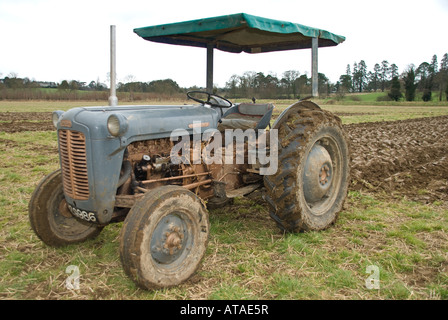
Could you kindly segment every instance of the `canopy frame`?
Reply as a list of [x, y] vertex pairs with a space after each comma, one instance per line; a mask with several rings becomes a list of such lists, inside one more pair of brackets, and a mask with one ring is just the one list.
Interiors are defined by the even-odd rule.
[[206, 48], [207, 55], [206, 70], [206, 89], [208, 93], [213, 93], [213, 79], [214, 49], [236, 53], [245, 52], [251, 54], [267, 52], [311, 48], [312, 84], [312, 95], [318, 98], [318, 47], [335, 46], [345, 41], [345, 37], [334, 34], [324, 30], [309, 27], [295, 23], [264, 18], [243, 13], [236, 14], [202, 19], [138, 28], [134, 29], [135, 33], [146, 40], [154, 42]]

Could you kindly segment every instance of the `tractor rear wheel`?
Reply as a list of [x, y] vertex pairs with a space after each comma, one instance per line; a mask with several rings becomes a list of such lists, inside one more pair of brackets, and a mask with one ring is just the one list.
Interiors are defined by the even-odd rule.
[[321, 109], [315, 104], [309, 101], [301, 101], [289, 108], [274, 124], [273, 129], [278, 129], [278, 160], [279, 168], [275, 174], [263, 176], [266, 189], [265, 199], [270, 207], [270, 215], [284, 232], [298, 232], [312, 230], [323, 230], [335, 222], [346, 198], [349, 182], [349, 169], [350, 155], [348, 141], [339, 118], [331, 113]]
[[162, 186], [147, 192], [131, 209], [124, 222], [121, 235], [120, 256], [125, 273], [140, 287], [146, 289], [154, 289], [175, 286], [189, 279], [198, 268], [206, 250], [209, 232], [209, 226], [208, 213], [203, 203], [194, 193], [180, 186]]

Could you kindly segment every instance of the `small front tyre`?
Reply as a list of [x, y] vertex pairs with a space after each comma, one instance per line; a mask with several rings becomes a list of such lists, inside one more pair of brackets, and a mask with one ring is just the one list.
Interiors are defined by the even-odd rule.
[[46, 244], [54, 247], [58, 247], [76, 243], [79, 243], [98, 236], [103, 227], [80, 220], [72, 215], [69, 211], [64, 197], [61, 170], [59, 169], [44, 177], [34, 191], [29, 203], [29, 217], [31, 226], [36, 235]]
[[120, 248], [120, 257], [125, 273], [140, 287], [144, 289], [155, 289], [176, 286], [190, 278], [198, 268], [206, 251], [209, 232], [208, 212], [202, 202], [194, 193], [180, 186], [162, 186], [146, 193], [133, 207], [128, 214], [122, 228]]

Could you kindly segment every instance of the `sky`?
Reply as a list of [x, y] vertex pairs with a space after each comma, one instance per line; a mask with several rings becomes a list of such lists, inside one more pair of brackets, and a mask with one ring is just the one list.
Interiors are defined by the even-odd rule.
[[[335, 47], [319, 49], [319, 72], [324, 73], [334, 84], [346, 70], [347, 65], [364, 60], [370, 72], [375, 64], [387, 59], [390, 64], [395, 63], [401, 72], [410, 64], [418, 65], [423, 62], [431, 62], [433, 55], [437, 55], [439, 64], [443, 55], [448, 52], [447, 32], [448, 28], [448, 0], [266, 0], [187, 1], [119, 0], [82, 0], [72, 1], [50, 0], [0, 0], [0, 78], [13, 74], [33, 80], [60, 82], [64, 80], [75, 80], [89, 83], [98, 80], [109, 85], [107, 76], [110, 69], [110, 25], [116, 25], [117, 57], [117, 81], [126, 82], [130, 80], [147, 82], [155, 80], [171, 78], [182, 87], [206, 86], [206, 49], [154, 43], [142, 39], [133, 32], [134, 28], [170, 23], [243, 12], [262, 17], [293, 22], [325, 30], [346, 37], [346, 41]], [[297, 70], [302, 74], [311, 74], [311, 49], [254, 54], [235, 54], [214, 50], [214, 83], [222, 88], [233, 74], [241, 75], [247, 71], [252, 71], [276, 74], [279, 78], [286, 70]]]

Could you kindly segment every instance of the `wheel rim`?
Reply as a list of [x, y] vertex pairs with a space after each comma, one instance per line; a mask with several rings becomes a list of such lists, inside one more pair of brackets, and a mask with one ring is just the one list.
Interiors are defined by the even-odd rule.
[[72, 216], [67, 207], [66, 201], [62, 192], [61, 192], [56, 195], [54, 203], [50, 213], [48, 217], [50, 225], [54, 233], [58, 236], [64, 239], [75, 239], [79, 237], [84, 237], [85, 232], [89, 232], [93, 225], [87, 222], [83, 222]]
[[305, 163], [303, 175], [303, 194], [306, 204], [311, 212], [315, 215], [321, 215], [325, 214], [334, 202], [340, 189], [342, 167], [342, 154], [337, 143], [332, 137], [328, 136], [317, 140], [310, 149]]
[[173, 212], [163, 217], [156, 226], [150, 241], [150, 250], [152, 258], [160, 268], [171, 268], [180, 265], [187, 255], [188, 248], [191, 248], [193, 241], [189, 220], [182, 212]]

